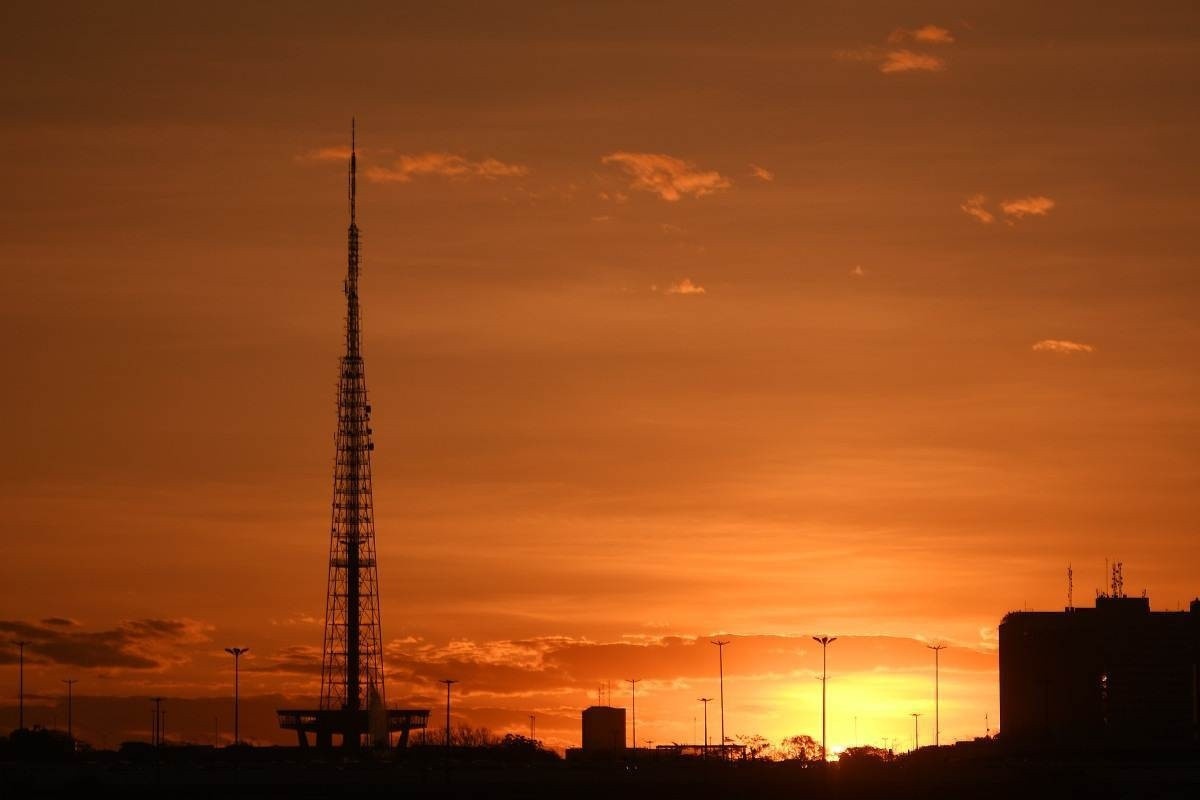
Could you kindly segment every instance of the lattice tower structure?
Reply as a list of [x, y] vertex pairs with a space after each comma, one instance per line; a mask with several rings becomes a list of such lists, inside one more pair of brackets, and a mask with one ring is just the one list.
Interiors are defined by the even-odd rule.
[[359, 303], [360, 237], [356, 219], [356, 151], [353, 128], [348, 180], [350, 220], [348, 231], [348, 259], [344, 290], [347, 302], [345, 326], [345, 353], [341, 359], [337, 406], [338, 424], [335, 445], [335, 461], [320, 704], [322, 710], [360, 711], [375, 703], [386, 708], [380, 608], [375, 538], [371, 454], [374, 449], [362, 349], [361, 311]]

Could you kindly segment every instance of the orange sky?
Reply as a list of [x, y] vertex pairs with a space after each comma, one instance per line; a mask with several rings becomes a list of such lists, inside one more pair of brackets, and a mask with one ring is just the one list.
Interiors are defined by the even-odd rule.
[[[174, 731], [199, 740], [228, 712], [229, 645], [249, 645], [243, 695], [314, 695], [320, 646], [345, 260], [345, 151], [350, 114], [359, 115], [365, 352], [373, 402], [379, 567], [392, 703], [437, 703], [437, 677], [460, 677], [462, 721], [521, 731], [536, 712], [539, 735], [560, 746], [578, 741], [578, 712], [602, 681], [639, 676], [639, 739], [690, 740], [697, 697], [716, 694], [714, 632], [727, 632], [726, 731], [780, 736], [820, 730], [817, 632], [847, 637], [830, 648], [830, 744], [890, 737], [910, 742], [914, 710], [932, 739], [932, 640], [943, 640], [942, 739], [976, 736], [997, 714], [995, 627], [1006, 610], [1063, 606], [1066, 564], [1075, 563], [1077, 602], [1089, 602], [1109, 557], [1124, 560], [1128, 587], [1171, 609], [1199, 592], [1196, 214], [1200, 11], [1193, 4], [991, 3], [761, 3], [738, 8], [694, 3], [449, 5], [433, 11], [386, 3], [332, 15], [301, 4], [184, 12], [147, 7], [5, 8], [0, 156], [0, 345], [7, 373], [0, 458], [0, 640], [29, 638], [33, 721], [49, 722], [65, 677], [79, 677], [82, 733], [112, 743], [146, 729], [138, 694], [197, 699]], [[278, 737], [267, 696], [242, 721], [256, 739]], [[3, 723], [14, 724], [15, 650], [5, 647]]]

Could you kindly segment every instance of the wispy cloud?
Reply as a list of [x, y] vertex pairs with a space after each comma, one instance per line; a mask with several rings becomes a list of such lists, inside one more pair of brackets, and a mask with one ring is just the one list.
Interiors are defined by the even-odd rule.
[[138, 669], [156, 669], [171, 661], [179, 661], [177, 647], [207, 640], [211, 626], [190, 619], [143, 619], [126, 621], [112, 629], [96, 631], [83, 630], [73, 621], [52, 617], [37, 623], [12, 620], [0, 621], [0, 635], [8, 636], [8, 641], [0, 642], [0, 663], [14, 663], [17, 659], [15, 641], [19, 639], [28, 642], [25, 651], [26, 660], [81, 667], [100, 667]]
[[752, 163], [750, 165], [751, 175], [767, 182], [772, 182], [775, 178], [775, 173], [760, 166]]
[[962, 211], [975, 218], [982, 223], [987, 224], [994, 222], [995, 216], [984, 207], [986, 200], [986, 196], [982, 194], [976, 194], [967, 199], [960, 207]]
[[1095, 349], [1092, 345], [1066, 340], [1045, 339], [1037, 342], [1032, 346], [1032, 350], [1042, 352], [1049, 352], [1062, 355], [1087, 354], [1093, 353]]
[[927, 24], [916, 29], [896, 28], [888, 37], [888, 41], [892, 43], [901, 43], [907, 41], [918, 42], [924, 44], [950, 44], [955, 42], [955, 38], [950, 30], [933, 24]]
[[834, 56], [837, 60], [876, 63], [880, 72], [887, 74], [914, 72], [936, 72], [946, 69], [946, 61], [942, 57], [909, 48], [903, 45], [919, 46], [923, 47], [954, 44], [955, 38], [949, 29], [930, 24], [915, 28], [897, 28], [889, 34], [884, 46], [867, 46], [856, 49], [835, 51]]
[[878, 69], [884, 73], [892, 73], [916, 71], [942, 71], [945, 67], [945, 62], [942, 58], [928, 54], [916, 52], [906, 49], [888, 51]]
[[618, 165], [631, 179], [630, 188], [654, 193], [667, 202], [675, 202], [685, 195], [701, 197], [732, 186], [732, 181], [716, 171], [702, 170], [690, 162], [664, 154], [623, 152], [609, 153], [601, 159], [602, 163]]
[[368, 180], [384, 183], [409, 183], [416, 177], [435, 176], [459, 180], [481, 179], [494, 180], [501, 178], [521, 177], [528, 174], [529, 170], [525, 165], [507, 163], [491, 157], [476, 161], [463, 156], [446, 152], [428, 152], [419, 154], [405, 154], [398, 157], [391, 166], [377, 166], [368, 168], [365, 173]]
[[1001, 202], [1001, 208], [1004, 214], [1011, 217], [1020, 218], [1027, 216], [1044, 216], [1055, 207], [1055, 201], [1048, 197], [1038, 195]]
[[706, 289], [702, 286], [695, 283], [689, 278], [685, 278], [668, 286], [665, 291], [667, 294], [692, 295], [706, 294]]
[[300, 154], [296, 156], [296, 161], [305, 162], [348, 161], [351, 153], [350, 148], [346, 146], [331, 146], [312, 149]]

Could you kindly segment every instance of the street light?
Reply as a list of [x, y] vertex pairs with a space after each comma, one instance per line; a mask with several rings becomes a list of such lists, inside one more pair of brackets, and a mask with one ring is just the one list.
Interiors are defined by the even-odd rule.
[[827, 649], [828, 645], [836, 641], [838, 637], [820, 636], [821, 637], [813, 636], [813, 640], [819, 643], [822, 647], [822, 658], [823, 668], [821, 682], [822, 680], [822, 761], [827, 762], [826, 733], [826, 719]]
[[67, 685], [68, 695], [68, 737], [72, 744], [72, 750], [74, 750], [73, 725], [72, 713], [73, 699], [72, 686], [79, 681], [76, 679], [64, 679], [61, 681]]
[[633, 748], [637, 749], [636, 724], [636, 684], [642, 679], [626, 679], [631, 685], [631, 698], [632, 720], [632, 738]]
[[446, 685], [446, 710], [445, 733], [445, 747], [449, 748], [451, 740], [451, 725], [450, 720], [451, 698], [451, 685], [458, 682], [456, 679], [441, 679], [439, 682]]
[[719, 690], [720, 704], [721, 752], [723, 758], [725, 751], [725, 723], [724, 710], [723, 687], [723, 648], [731, 642], [728, 641], [716, 640], [709, 642], [718, 647], [719, 657]]
[[935, 645], [927, 645], [927, 648], [933, 650], [935, 654], [935, 747], [939, 746], [940, 732], [940, 695], [939, 672], [939, 661], [940, 651], [946, 648], [946, 644], [939, 644]]
[[703, 729], [704, 733], [703, 748], [703, 754], [706, 759], [708, 755], [708, 742], [707, 719], [707, 706], [710, 701], [711, 703], [712, 698], [701, 697], [697, 699], [703, 703], [704, 711], [704, 724]]
[[16, 642], [19, 649], [19, 722], [18, 729], [24, 730], [24, 697], [23, 682], [24, 662], [23, 655], [24, 649], [30, 642], [24, 640]]
[[239, 680], [239, 666], [240, 656], [249, 651], [249, 647], [233, 647], [229, 648], [225, 648], [225, 652], [233, 655], [235, 664], [235, 727], [233, 744], [240, 744], [240, 730], [239, 707], [240, 703]]
[[917, 712], [915, 712], [910, 715], [914, 718], [914, 752], [919, 749], [919, 726], [918, 719], [921, 714]]

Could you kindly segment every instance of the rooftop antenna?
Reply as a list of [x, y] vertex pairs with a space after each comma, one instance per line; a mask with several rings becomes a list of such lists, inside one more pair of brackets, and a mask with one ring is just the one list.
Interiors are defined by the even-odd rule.
[[1073, 609], [1073, 569], [1071, 564], [1069, 562], [1067, 570], [1067, 579], [1068, 585], [1067, 596], [1068, 602], [1067, 607], [1069, 611]]

